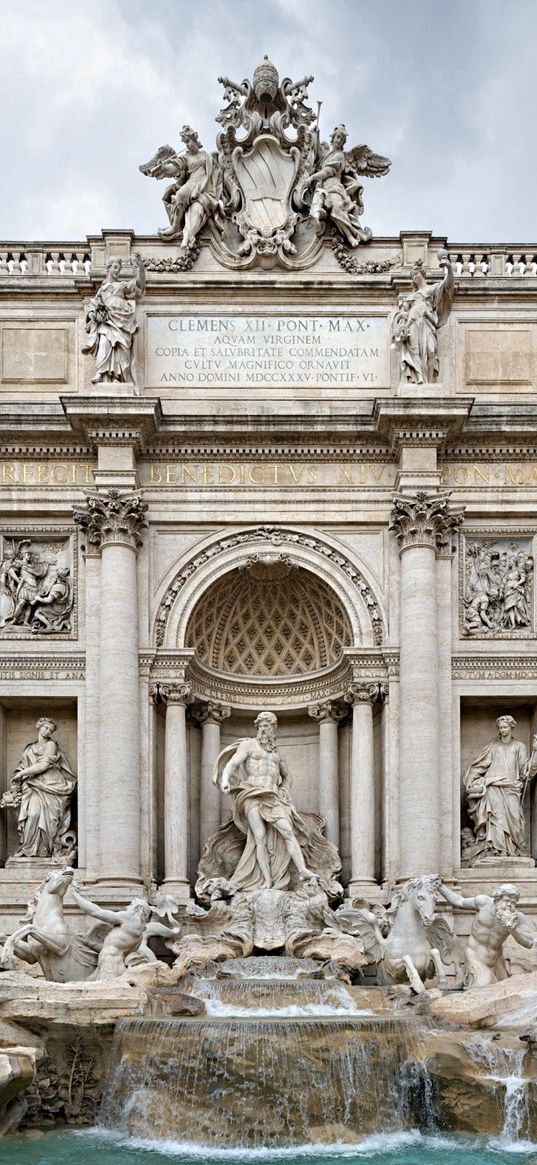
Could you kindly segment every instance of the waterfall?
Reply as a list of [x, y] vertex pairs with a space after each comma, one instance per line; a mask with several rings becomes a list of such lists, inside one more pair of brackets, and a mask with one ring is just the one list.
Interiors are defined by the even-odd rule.
[[528, 1094], [528, 1080], [524, 1072], [525, 1048], [509, 1047], [487, 1038], [473, 1041], [465, 1041], [465, 1045], [472, 1060], [479, 1072], [480, 1079], [503, 1089], [503, 1126], [499, 1141], [505, 1143], [511, 1143], [519, 1141], [527, 1134], [529, 1123]]
[[264, 1017], [273, 1016], [293, 1018], [304, 1016], [330, 1016], [345, 1015], [370, 1016], [374, 1013], [367, 1008], [359, 1009], [351, 993], [344, 984], [336, 980], [300, 980], [291, 982], [283, 977], [277, 980], [267, 978], [257, 979], [198, 979], [190, 993], [205, 1001], [207, 1015], [218, 1017]]
[[352, 1141], [380, 1130], [390, 1132], [417, 1125], [416, 1090], [408, 1087], [401, 1103], [401, 1066], [408, 1057], [412, 1038], [412, 1023], [381, 1017], [358, 1017], [350, 1018], [277, 1018], [133, 1019], [121, 1020], [116, 1027], [113, 1055], [100, 1123], [123, 1134], [215, 1146], [251, 1148], [323, 1142]]

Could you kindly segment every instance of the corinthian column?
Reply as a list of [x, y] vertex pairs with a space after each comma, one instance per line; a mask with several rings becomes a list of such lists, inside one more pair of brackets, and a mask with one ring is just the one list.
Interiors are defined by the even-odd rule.
[[326, 837], [339, 849], [340, 844], [339, 829], [339, 774], [338, 751], [338, 724], [348, 712], [339, 702], [329, 700], [322, 703], [313, 704], [308, 707], [308, 714], [319, 723], [319, 812], [326, 824]]
[[375, 796], [374, 773], [373, 718], [373, 704], [384, 697], [383, 685], [366, 681], [351, 684], [345, 695], [345, 700], [352, 705], [352, 734], [350, 800], [351, 848], [351, 892], [362, 891], [375, 882]]
[[436, 554], [462, 518], [449, 512], [449, 494], [430, 495], [420, 492], [413, 496], [395, 495], [391, 525], [395, 533], [401, 554], [400, 639], [400, 875], [406, 877], [438, 869], [441, 849], [440, 752]]
[[229, 706], [210, 701], [199, 704], [194, 714], [202, 729], [200, 800], [200, 853], [211, 834], [219, 828], [221, 813], [221, 796], [219, 788], [213, 783], [213, 773], [220, 750], [220, 727], [223, 720], [231, 715], [231, 710]]
[[110, 489], [99, 493], [86, 494], [86, 508], [74, 511], [74, 519], [85, 531], [90, 544], [101, 551], [99, 694], [99, 868], [96, 872], [99, 880], [119, 885], [140, 881], [140, 766], [137, 587], [136, 556], [147, 507], [140, 493]]
[[164, 877], [167, 888], [181, 901], [187, 901], [189, 896], [188, 860], [189, 808], [188, 786], [188, 762], [186, 708], [193, 700], [191, 688], [187, 682], [158, 684], [153, 694], [153, 699], [166, 705], [165, 731], [164, 788]]

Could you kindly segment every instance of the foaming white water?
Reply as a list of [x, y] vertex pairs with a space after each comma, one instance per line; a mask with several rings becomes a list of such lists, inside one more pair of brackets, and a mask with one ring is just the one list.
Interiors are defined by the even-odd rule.
[[302, 1006], [292, 1005], [279, 1008], [272, 1007], [260, 1008], [246, 1007], [242, 1008], [234, 1004], [227, 1004], [217, 999], [206, 999], [206, 1012], [208, 1017], [245, 1018], [271, 1018], [276, 1016], [278, 1019], [308, 1017], [346, 1017], [350, 1015], [357, 1018], [374, 1016], [374, 1011], [361, 1009], [351, 1006], [332, 1005], [327, 1003], [309, 1003]]
[[368, 1156], [378, 1153], [393, 1152], [413, 1146], [427, 1147], [431, 1149], [473, 1148], [471, 1140], [425, 1135], [417, 1130], [373, 1134], [364, 1137], [362, 1141], [352, 1144], [342, 1142], [305, 1144], [274, 1148], [265, 1147], [249, 1148], [221, 1148], [170, 1139], [158, 1140], [126, 1136], [100, 1127], [87, 1130], [78, 1130], [74, 1135], [96, 1138], [130, 1149], [190, 1158], [194, 1160], [229, 1161], [259, 1161], [266, 1162], [293, 1159], [323, 1157], [325, 1161], [330, 1158]]

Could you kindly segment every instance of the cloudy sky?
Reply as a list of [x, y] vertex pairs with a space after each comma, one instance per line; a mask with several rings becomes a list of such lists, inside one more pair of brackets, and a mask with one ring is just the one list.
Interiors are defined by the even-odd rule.
[[365, 142], [394, 161], [388, 178], [366, 182], [366, 222], [376, 234], [395, 235], [402, 229], [430, 229], [454, 242], [537, 242], [537, 86], [535, 81], [537, 45], [537, 0], [90, 0], [0, 0], [1, 101], [0, 237], [7, 240], [36, 239], [79, 240], [106, 227], [130, 227], [140, 233], [154, 233], [165, 221], [160, 201], [163, 185], [142, 176], [137, 169], [162, 143], [178, 143], [178, 128], [187, 121], [197, 129], [205, 145], [215, 147], [215, 115], [221, 108], [219, 74], [241, 81], [267, 52], [283, 76], [315, 75], [310, 97], [322, 101], [322, 136], [326, 137], [336, 122], [346, 122], [350, 145]]

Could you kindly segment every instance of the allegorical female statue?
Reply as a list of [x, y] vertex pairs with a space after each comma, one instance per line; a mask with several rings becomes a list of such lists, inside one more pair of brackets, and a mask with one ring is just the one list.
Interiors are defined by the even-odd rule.
[[474, 825], [475, 844], [472, 848], [478, 858], [486, 856], [492, 857], [521, 856], [525, 851], [525, 826], [522, 806], [526, 783], [537, 774], [537, 736], [533, 738], [532, 755], [528, 760], [526, 748], [522, 741], [513, 739], [513, 732], [516, 722], [511, 715], [503, 715], [496, 720], [498, 735], [471, 763], [464, 776], [463, 781], [467, 797], [467, 808]]
[[416, 263], [412, 273], [412, 290], [401, 294], [392, 327], [392, 341], [400, 350], [401, 381], [420, 384], [433, 382], [437, 379], [439, 370], [438, 347], [438, 330], [447, 321], [453, 301], [455, 288], [453, 273], [447, 251], [438, 251], [439, 266], [444, 270], [442, 281], [434, 283], [427, 283], [421, 262]]
[[122, 265], [120, 258], [111, 257], [106, 264], [106, 276], [99, 290], [90, 303], [86, 319], [87, 342], [81, 351], [95, 355], [96, 371], [91, 383], [114, 382], [133, 383], [133, 340], [138, 328], [136, 317], [136, 301], [142, 298], [145, 288], [145, 268], [140, 255], [134, 253], [131, 258], [137, 269], [137, 274], [130, 280], [119, 279]]
[[56, 723], [46, 716], [37, 721], [37, 741], [27, 745], [12, 776], [9, 789], [3, 796], [0, 807], [18, 811], [19, 846], [14, 856], [18, 858], [42, 858], [65, 863], [73, 858], [75, 850], [75, 834], [70, 828], [71, 821], [70, 800], [76, 785], [76, 778], [65, 756], [53, 737], [56, 730]]

